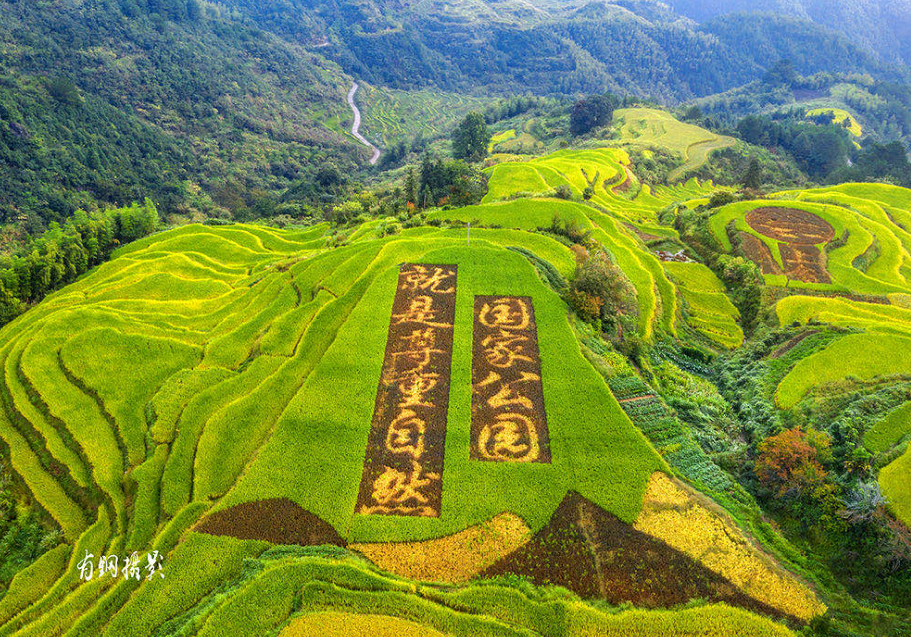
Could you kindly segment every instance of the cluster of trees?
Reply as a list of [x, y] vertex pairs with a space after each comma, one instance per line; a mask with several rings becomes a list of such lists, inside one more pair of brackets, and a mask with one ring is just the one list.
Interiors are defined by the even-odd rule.
[[35, 239], [17, 256], [0, 259], [0, 325], [7, 323], [49, 293], [71, 282], [94, 266], [108, 259], [116, 247], [152, 233], [158, 227], [159, 217], [156, 207], [149, 199], [142, 204], [134, 204], [128, 207], [92, 213], [78, 211], [62, 225], [55, 224], [41, 236]]
[[486, 157], [492, 136], [488, 128], [484, 115], [480, 113], [470, 113], [459, 123], [452, 136], [452, 144], [453, 156], [457, 159], [461, 159], [472, 162], [480, 161]]
[[851, 166], [843, 168], [832, 175], [832, 180], [842, 182], [884, 180], [907, 187], [911, 187], [911, 163], [908, 159], [908, 151], [901, 142], [895, 141], [885, 144], [874, 142], [867, 145], [855, 155]]
[[836, 171], [847, 167], [851, 146], [850, 135], [844, 127], [828, 122], [822, 125], [804, 121], [795, 114], [790, 114], [776, 119], [770, 116], [752, 115], [743, 118], [737, 125], [736, 130], [739, 137], [749, 143], [770, 148], [778, 148], [790, 154], [802, 170], [815, 179], [824, 179]]
[[[826, 97], [836, 98], [862, 122], [865, 132], [880, 140], [899, 140], [907, 147], [911, 147], [911, 84], [878, 79], [865, 74], [821, 72], [807, 77], [796, 74], [794, 66], [784, 61], [772, 68], [763, 78], [732, 91], [698, 101], [699, 109], [717, 123], [710, 128], [717, 128], [719, 120], [724, 125], [735, 125], [737, 120], [749, 114], [774, 108], [787, 108], [794, 100], [815, 99]], [[799, 119], [805, 110], [795, 114]]]
[[137, 17], [142, 12], [163, 17], [168, 20], [181, 21], [198, 21], [203, 15], [203, 7], [200, 0], [118, 0], [119, 5], [124, 14], [130, 17]]
[[606, 89], [675, 100], [718, 93], [749, 82], [780, 57], [792, 57], [803, 72], [849, 70], [887, 75], [891, 70], [843, 38], [833, 38], [829, 31], [801, 21], [767, 15], [725, 17], [701, 26], [684, 25], [674, 13], [657, 10], [653, 2], [625, 2], [628, 12], [607, 11], [594, 4], [543, 24], [522, 24], [522, 28], [469, 13], [458, 15], [459, 7], [429, 13], [423, 5], [382, 5], [344, 0], [328, 3], [261, 2], [233, 0], [232, 4], [260, 26], [301, 43], [331, 30], [336, 37], [326, 51], [348, 72], [370, 82], [406, 89], [432, 85], [452, 92], [486, 86], [505, 92], [531, 91], [538, 94], [585, 94]]
[[[16, 53], [4, 57], [0, 72], [0, 222], [15, 223], [36, 217], [29, 229], [43, 228], [51, 221], [62, 222], [76, 210], [120, 206], [150, 195], [165, 214], [210, 215], [243, 218], [272, 213], [284, 190], [306, 180], [319, 182], [321, 167], [332, 162], [342, 173], [351, 174], [357, 160], [356, 146], [318, 123], [323, 114], [346, 111], [335, 81], [326, 78], [316, 58], [211, 4], [192, 0], [111, 0], [104, 2], [51, 4], [6, 1], [0, 14], [0, 28], [17, 46]], [[209, 196], [208, 208], [193, 207], [201, 200], [187, 194], [198, 186]], [[314, 200], [329, 205], [319, 198], [334, 190], [317, 186]]]
[[613, 118], [614, 111], [620, 104], [620, 99], [609, 93], [599, 95], [593, 95], [577, 101], [573, 106], [570, 115], [570, 131], [573, 136], [578, 136], [586, 134], [596, 128], [610, 124]]
[[833, 183], [851, 181], [887, 180], [900, 185], [911, 186], [911, 168], [904, 145], [899, 140], [883, 144], [869, 139], [861, 149], [857, 149], [844, 125], [833, 124], [830, 117], [826, 115], [805, 122], [799, 111], [772, 117], [768, 116], [750, 115], [740, 120], [736, 127], [737, 134], [746, 142], [772, 149], [783, 151], [792, 157], [800, 168], [813, 179]]
[[637, 310], [635, 289], [621, 269], [613, 262], [608, 254], [599, 248], [589, 251], [581, 246], [576, 247], [577, 268], [565, 296], [567, 301], [581, 319], [596, 325], [602, 332], [615, 333], [621, 324], [621, 317], [634, 316]]
[[[911, 383], [899, 381], [878, 388], [844, 392], [844, 387], [830, 393], [820, 392], [812, 402], [785, 413], [774, 405], [774, 390], [782, 369], [788, 369], [790, 364], [772, 354], [797, 334], [792, 330], [761, 325], [742, 348], [718, 359], [715, 369], [715, 383], [736, 414], [738, 437], [747, 442], [746, 448], [727, 457], [727, 469], [759, 499], [765, 511], [771, 512], [788, 537], [807, 547], [854, 594], [865, 596], [874, 593], [878, 603], [902, 606], [911, 589], [911, 533], [889, 515], [876, 481], [874, 459], [863, 445], [863, 434], [887, 412], [911, 397]], [[839, 336], [837, 330], [822, 328], [815, 341], [804, 341], [816, 350]]]
[[83, 95], [71, 81], [61, 78], [39, 80], [16, 74], [0, 72], [0, 223], [14, 223], [24, 219], [35, 218], [29, 227], [41, 229], [52, 221], [62, 222], [80, 208], [95, 208], [102, 204], [124, 205], [147, 194], [164, 203], [164, 210], [173, 210], [180, 200], [180, 185], [192, 165], [192, 157], [179, 143], [158, 129], [90, 95]]
[[422, 158], [419, 171], [409, 170], [405, 181], [404, 194], [405, 202], [421, 209], [435, 206], [450, 205], [457, 207], [478, 203], [486, 192], [487, 187], [486, 176], [477, 169], [461, 160], [447, 160], [425, 153]]

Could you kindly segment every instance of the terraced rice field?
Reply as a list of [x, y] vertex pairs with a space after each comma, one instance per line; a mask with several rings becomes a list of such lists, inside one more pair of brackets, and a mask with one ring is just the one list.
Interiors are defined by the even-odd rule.
[[365, 86], [359, 97], [363, 118], [361, 131], [368, 139], [381, 141], [380, 145], [384, 147], [399, 141], [408, 141], [418, 135], [431, 139], [448, 134], [465, 115], [472, 111], [482, 111], [491, 100], [461, 94], [430, 91], [406, 91]]
[[725, 293], [723, 284], [708, 267], [697, 263], [687, 263], [667, 262], [663, 265], [679, 289], [687, 306], [688, 321], [691, 326], [719, 345], [732, 349], [743, 344], [744, 334], [737, 321], [739, 313]]
[[[749, 256], [762, 265], [767, 284], [867, 295], [906, 294], [911, 280], [911, 232], [910, 191], [892, 186], [872, 184], [846, 184], [835, 187], [801, 191], [789, 191], [772, 195], [769, 201], [740, 202], [721, 208], [711, 220], [711, 228], [717, 240], [727, 250], [732, 249], [726, 226], [731, 223], [741, 236]], [[767, 225], [751, 223], [750, 219], [770, 206], [796, 217], [801, 216], [808, 225], [802, 230], [790, 220], [768, 221], [772, 225], [781, 225], [785, 232], [804, 234], [788, 238], [775, 232]], [[820, 250], [814, 263], [794, 257], [785, 262], [786, 252], [796, 246], [811, 246]], [[811, 280], [827, 276], [829, 281]]]
[[[627, 633], [630, 626], [666, 626], [674, 635], [702, 634], [708, 624], [729, 635], [791, 635], [782, 625], [723, 605], [655, 614], [642, 611], [605, 616], [571, 595], [550, 599], [496, 583], [437, 589], [380, 572], [348, 548], [379, 562], [386, 571], [442, 582], [463, 582], [483, 574], [528, 574], [544, 583], [560, 575], [527, 556], [553, 560], [565, 549], [602, 557], [665, 554], [626, 573], [599, 562], [578, 562], [586, 576], [564, 584], [579, 595], [663, 607], [697, 597], [803, 622], [825, 610], [808, 587], [770, 563], [721, 513], [699, 509], [703, 523], [734, 543], [706, 562], [700, 538], [671, 537], [656, 517], [671, 497], [679, 515], [697, 515], [698, 504], [666, 473], [667, 465], [623, 412], [602, 378], [584, 358], [567, 319], [567, 308], [514, 245], [564, 269], [573, 262], [569, 249], [551, 238], [523, 231], [476, 229], [468, 247], [461, 231], [418, 228], [381, 240], [366, 232], [345, 248], [327, 248], [325, 225], [302, 231], [278, 231], [250, 226], [186, 226], [123, 247], [115, 258], [2, 329], [3, 381], [0, 385], [0, 435], [9, 447], [12, 467], [64, 532], [65, 542], [20, 574], [0, 604], [0, 634], [238, 634], [307, 634], [339, 625], [338, 608], [383, 615], [388, 629], [408, 633], [410, 622], [448, 634], [521, 634], [537, 625], [534, 614], [559, 614], [568, 635]], [[80, 578], [86, 557], [159, 550], [165, 569], [145, 579]], [[609, 221], [616, 236], [632, 242], [607, 213], [598, 213], [596, 231]], [[425, 505], [430, 515], [404, 515], [388, 507]], [[752, 579], [737, 573], [745, 549], [754, 562]], [[541, 544], [549, 529], [559, 529], [571, 543]], [[387, 510], [360, 505], [362, 484]], [[495, 410], [475, 423], [471, 412], [479, 399]], [[448, 410], [430, 426], [435, 406], [448, 395]], [[520, 436], [518, 415], [536, 419]], [[591, 582], [615, 582], [610, 596]], [[473, 461], [472, 448], [491, 456]], [[451, 346], [439, 335], [452, 329]], [[433, 393], [447, 379], [449, 391]]]
[[[816, 291], [813, 295], [799, 293], [782, 299], [775, 306], [780, 325], [805, 324], [814, 321], [863, 331], [846, 335], [798, 362], [779, 384], [775, 398], [781, 408], [791, 409], [803, 400], [847, 381], [884, 381], [911, 378], [911, 311], [905, 301], [911, 282], [911, 190], [881, 184], [846, 184], [836, 187], [779, 193], [764, 201], [734, 203], [719, 210], [710, 222], [715, 237], [725, 249], [732, 249], [728, 228], [738, 234], [744, 252], [761, 266], [767, 284]], [[903, 521], [911, 520], [911, 494], [907, 493], [908, 453], [881, 470], [880, 481], [894, 511]], [[900, 441], [906, 432], [906, 410], [900, 410], [870, 431], [866, 443], [872, 451], [882, 454]]]
[[809, 119], [823, 115], [827, 115], [831, 116], [831, 122], [835, 124], [844, 126], [854, 137], [861, 137], [863, 134], [863, 128], [851, 113], [844, 109], [822, 107], [809, 110], [806, 115]]
[[[629, 165], [629, 158], [625, 151], [611, 148], [564, 150], [530, 160], [501, 163], [488, 168], [489, 190], [481, 205], [429, 213], [431, 218], [448, 219], [529, 230], [549, 227], [555, 217], [591, 232], [591, 237], [605, 247], [636, 288], [640, 314], [639, 323], [640, 334], [649, 341], [659, 333], [675, 335], [680, 319], [680, 303], [677, 291], [659, 260], [636, 235], [675, 238], [677, 233], [670, 227], [659, 225], [657, 216], [660, 211], [676, 203], [704, 199], [718, 189], [710, 182], [703, 184], [694, 179], [672, 187], [651, 187], [639, 183]], [[574, 201], [553, 198], [554, 191], [561, 186], [568, 188]], [[591, 188], [592, 195], [588, 203], [582, 201], [585, 188]], [[624, 184], [634, 184], [636, 188], [618, 188]]]
[[718, 135], [700, 127], [679, 121], [666, 111], [645, 108], [620, 109], [614, 113], [614, 120], [619, 129], [621, 143], [642, 148], [658, 148], [665, 149], [677, 155], [683, 163], [668, 176], [669, 181], [678, 181], [691, 171], [696, 170], [705, 164], [712, 152], [733, 146], [737, 140], [730, 137]]

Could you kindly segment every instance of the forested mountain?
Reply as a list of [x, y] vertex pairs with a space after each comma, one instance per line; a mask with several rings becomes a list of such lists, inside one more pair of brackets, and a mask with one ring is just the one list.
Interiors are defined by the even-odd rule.
[[667, 4], [679, 13], [700, 21], [708, 20], [720, 15], [739, 12], [764, 12], [803, 18], [843, 33], [866, 50], [887, 61], [911, 63], [911, 2], [907, 0], [667, 0]]
[[669, 11], [666, 5], [648, 0], [622, 0], [618, 2], [564, 2], [506, 3], [480, 1], [402, 3], [398, 2], [339, 0], [323, 3], [310, 0], [287, 0], [266, 4], [244, 0], [224, 0], [264, 29], [271, 29], [292, 41], [319, 47], [319, 51], [337, 61], [347, 71], [368, 81], [404, 88], [432, 86], [452, 90], [466, 90], [482, 85], [505, 91], [531, 91], [541, 93], [577, 93], [608, 89], [650, 95], [670, 101], [720, 92], [753, 80], [781, 58], [792, 58], [801, 72], [858, 71], [893, 77], [902, 76], [844, 38], [806, 20], [772, 15], [722, 18], [700, 26]]
[[[353, 79], [388, 88], [444, 90], [506, 96], [517, 93], [578, 95], [609, 90], [673, 103], [727, 91], [761, 77], [783, 57], [792, 60], [798, 73], [860, 72], [881, 80], [904, 80], [906, 70], [886, 64], [850, 41], [806, 20], [784, 16], [723, 16], [700, 25], [651, 0], [588, 3], [574, 0], [503, 1], [283, 0], [265, 3], [248, 0], [111, 0], [104, 2], [29, 2], [0, 0], [0, 156], [0, 222], [40, 230], [47, 222], [63, 220], [79, 207], [126, 203], [150, 195], [165, 215], [244, 219], [303, 214], [300, 205], [324, 205], [337, 194], [364, 151], [341, 126], [351, 115], [343, 98]], [[288, 189], [307, 196], [283, 200]]]
[[253, 26], [238, 23], [222, 8], [190, 2], [137, 2], [126, 0], [117, 3], [31, 2], [0, 2], [0, 152], [3, 156], [0, 213], [4, 222], [33, 214], [53, 221], [91, 200], [123, 204], [148, 194], [168, 212], [217, 214], [219, 209], [242, 213], [257, 206], [267, 193], [279, 192], [298, 179], [312, 177], [327, 160], [340, 167], [352, 166], [359, 146], [323, 124], [323, 120], [348, 114], [343, 99], [350, 82], [336, 65]]

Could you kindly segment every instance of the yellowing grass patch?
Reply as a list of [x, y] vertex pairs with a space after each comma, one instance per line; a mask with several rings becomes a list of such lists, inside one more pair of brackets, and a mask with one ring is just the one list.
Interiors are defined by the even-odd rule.
[[338, 612], [320, 612], [302, 616], [294, 620], [279, 633], [279, 637], [445, 637], [444, 634], [431, 628], [414, 622], [385, 615], [365, 614]]
[[807, 587], [791, 576], [773, 566], [771, 560], [760, 553], [739, 529], [702, 504], [663, 473], [654, 473], [646, 492], [642, 511], [634, 525], [636, 529], [658, 538], [695, 559], [713, 571], [725, 577], [745, 593], [785, 613], [806, 621], [825, 612], [826, 608]]
[[[832, 123], [845, 126], [850, 133], [856, 137], [862, 137], [863, 131], [861, 126], [851, 113], [843, 109], [835, 108], [819, 108], [810, 110], [806, 113], [807, 118], [817, 117], [821, 115], [830, 115], [832, 119]], [[847, 121], [847, 126], [844, 125]]]
[[475, 525], [463, 531], [447, 537], [419, 542], [353, 544], [349, 548], [363, 554], [380, 567], [401, 576], [424, 581], [439, 581], [453, 583], [466, 582], [500, 559], [526, 543], [530, 537], [531, 531], [521, 518], [509, 513], [503, 513], [482, 524]]

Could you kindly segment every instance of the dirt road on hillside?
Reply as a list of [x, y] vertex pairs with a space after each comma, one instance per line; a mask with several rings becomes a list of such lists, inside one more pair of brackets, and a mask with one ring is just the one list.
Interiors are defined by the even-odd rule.
[[361, 114], [355, 102], [354, 97], [359, 87], [358, 83], [354, 83], [349, 91], [347, 98], [348, 103], [354, 114], [354, 120], [351, 129], [352, 135], [360, 142], [364, 145], [372, 149], [373, 154], [370, 160], [370, 165], [375, 165], [378, 161], [381, 155], [381, 151], [360, 133], [361, 119]]

